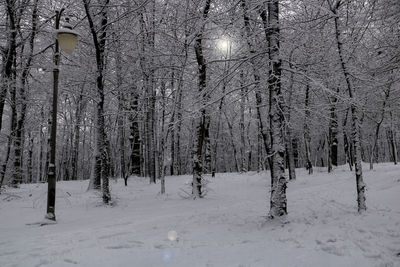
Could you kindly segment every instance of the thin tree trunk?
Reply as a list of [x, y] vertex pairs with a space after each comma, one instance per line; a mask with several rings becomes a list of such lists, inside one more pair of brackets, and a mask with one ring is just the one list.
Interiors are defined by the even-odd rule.
[[361, 158], [361, 145], [359, 131], [359, 125], [358, 108], [355, 102], [354, 90], [351, 81], [350, 75], [348, 71], [344, 60], [343, 51], [343, 44], [341, 38], [341, 33], [339, 27], [339, 21], [338, 8], [340, 4], [340, 1], [338, 1], [336, 6], [331, 6], [331, 10], [334, 14], [335, 33], [338, 52], [340, 62], [342, 71], [345, 78], [346, 83], [351, 103], [352, 121], [352, 134], [355, 153], [354, 154], [357, 194], [358, 212], [362, 212], [367, 209], [365, 201], [365, 188], [366, 186], [363, 180]]
[[8, 90], [10, 94], [11, 116], [10, 133], [8, 139], [7, 145], [6, 156], [2, 168], [1, 173], [0, 188], [3, 183], [7, 169], [7, 167], [10, 156], [11, 147], [15, 137], [15, 132], [17, 125], [16, 96], [16, 72], [15, 68], [16, 58], [16, 37], [17, 33], [16, 24], [16, 9], [14, 1], [6, 0], [6, 6], [8, 19], [9, 23], [8, 35], [8, 42], [6, 51], [5, 61], [3, 61], [3, 65], [2, 82], [0, 96], [0, 131], [2, 124], [2, 119], [4, 107], [4, 101]]
[[397, 149], [395, 131], [393, 125], [393, 114], [394, 113], [390, 112], [390, 118], [391, 122], [389, 128], [388, 130], [387, 128], [387, 136], [389, 143], [390, 150], [392, 155], [392, 160], [395, 165], [397, 165], [397, 160], [398, 162], [397, 155]]
[[[294, 81], [294, 74], [295, 73], [291, 72], [290, 76], [289, 89], [288, 87], [289, 93], [288, 102], [285, 106], [286, 114], [285, 124], [286, 134], [286, 150], [289, 173], [289, 180], [295, 180], [296, 178], [294, 154], [292, 134], [291, 116], [292, 106], [293, 89]], [[294, 50], [292, 50], [290, 54], [289, 61], [290, 61], [289, 65], [292, 70], [293, 68], [292, 59]]]
[[[252, 66], [253, 73], [255, 84], [254, 93], [255, 91], [256, 107], [257, 117], [259, 121], [259, 126], [265, 150], [267, 154], [268, 165], [269, 165], [271, 172], [271, 180], [273, 176], [273, 165], [271, 155], [272, 155], [271, 146], [268, 136], [268, 130], [264, 123], [263, 118], [261, 107], [263, 104], [262, 98], [260, 90], [260, 78], [259, 67], [254, 59], [254, 55], [256, 54], [256, 50], [254, 48], [254, 42], [251, 36], [253, 35], [251, 31], [250, 18], [248, 13], [248, 9], [246, 0], [242, 0], [243, 17], [245, 26], [246, 38], [247, 43], [250, 54], [250, 62]], [[266, 12], [263, 9], [260, 14], [265, 26], [268, 24]]]
[[11, 134], [10, 136], [9, 134], [7, 144], [6, 155], [4, 161], [4, 162], [0, 171], [0, 189], [3, 184], [5, 176], [7, 171], [7, 167], [10, 155], [12, 140]]
[[[130, 135], [129, 137], [131, 149], [130, 160], [130, 174], [132, 175], [141, 176], [141, 149], [140, 132], [138, 120], [139, 114], [138, 100], [137, 87], [133, 87], [131, 94], [131, 104], [129, 120], [130, 120]], [[125, 181], [125, 185], [127, 185], [127, 181]]]
[[[380, 116], [381, 116], [380, 120], [377, 123], [374, 136], [373, 145], [370, 152], [370, 170], [374, 169], [373, 168], [373, 162], [375, 159], [378, 160], [378, 154], [377, 150], [378, 146], [378, 141], [380, 128], [384, 120], [384, 118], [386, 110], [386, 106], [388, 99], [389, 101], [390, 93], [390, 89], [389, 87], [387, 91], [385, 91], [385, 96], [383, 104], [382, 103], [382, 108]], [[376, 157], [373, 156], [377, 155], [376, 156]]]
[[117, 51], [115, 51], [116, 71], [116, 84], [118, 96], [118, 110], [117, 119], [118, 131], [119, 149], [118, 153], [119, 155], [120, 175], [126, 182], [127, 178], [126, 177], [128, 174], [126, 170], [125, 149], [125, 131], [124, 127], [125, 115], [125, 107], [124, 109], [125, 102], [123, 90], [122, 86], [123, 80], [122, 76], [121, 47], [121, 42], [119, 37], [117, 37], [116, 40]]
[[240, 159], [241, 157], [240, 166], [240, 172], [246, 172], [248, 168], [246, 165], [246, 149], [245, 128], [245, 106], [247, 90], [244, 86], [244, 74], [242, 69], [240, 72], [240, 85], [241, 89], [240, 94], [240, 120], [239, 124], [240, 132], [240, 138], [241, 142], [240, 151]]
[[300, 167], [299, 160], [299, 150], [298, 146], [299, 141], [298, 141], [297, 137], [296, 137], [292, 139], [292, 143], [291, 144], [293, 148], [293, 159], [295, 168], [299, 168]]
[[240, 168], [240, 166], [237, 155], [237, 150], [235, 144], [233, 129], [233, 127], [225, 111], [224, 114], [228, 126], [230, 137], [231, 144], [233, 152], [234, 160], [235, 172], [239, 172]]
[[161, 90], [161, 96], [162, 100], [160, 104], [162, 109], [161, 114], [161, 130], [159, 136], [160, 136], [159, 141], [159, 150], [161, 150], [158, 154], [159, 170], [159, 174], [161, 185], [161, 194], [165, 194], [165, 170], [164, 157], [166, 148], [165, 145], [165, 140], [169, 137], [165, 137], [165, 116], [166, 102], [165, 104], [166, 98], [166, 88], [165, 81], [161, 81], [160, 92]]
[[309, 174], [313, 174], [313, 166], [311, 160], [311, 144], [310, 125], [309, 127], [310, 121], [310, 109], [309, 105], [310, 99], [310, 87], [308, 83], [307, 83], [306, 87], [305, 100], [305, 109], [304, 130], [304, 136], [305, 146], [306, 164], [306, 168], [309, 172]]
[[350, 108], [346, 111], [345, 117], [344, 117], [342, 126], [343, 130], [344, 149], [346, 161], [349, 165], [350, 172], [352, 170], [354, 162], [353, 157], [354, 159], [351, 141], [347, 134], [347, 132], [346, 128], [348, 115]]
[[71, 167], [72, 171], [71, 176], [71, 180], [77, 180], [78, 178], [78, 163], [79, 155], [80, 133], [80, 125], [82, 120], [82, 116], [86, 105], [86, 100], [83, 99], [83, 91], [85, 86], [83, 83], [78, 99], [76, 103], [75, 119], [74, 123], [73, 140], [73, 144], [71, 162]]
[[32, 183], [33, 181], [33, 156], [34, 142], [34, 138], [30, 132], [28, 135], [29, 142], [28, 149], [28, 156], [27, 173], [27, 183]]
[[15, 1], [11, 0], [6, 0], [7, 17], [9, 22], [8, 24], [9, 28], [7, 30], [8, 35], [7, 42], [8, 40], [7, 47], [4, 52], [3, 63], [2, 78], [2, 82], [0, 86], [0, 132], [2, 128], [2, 122], [5, 100], [8, 91], [11, 93], [12, 88], [15, 87], [15, 70], [16, 48], [17, 48], [16, 41], [17, 36], [16, 19], [16, 5]]
[[29, 74], [33, 58], [35, 38], [37, 30], [37, 22], [38, 18], [37, 9], [38, 0], [33, 3], [32, 20], [32, 27], [29, 41], [30, 51], [23, 69], [21, 77], [20, 90], [21, 105], [20, 111], [20, 115], [16, 125], [15, 133], [14, 146], [14, 161], [13, 184], [15, 185], [23, 182], [24, 178], [23, 177], [22, 163], [23, 139], [24, 127], [26, 115], [27, 105], [28, 100], [27, 97], [27, 81]]
[[[332, 99], [331, 103], [330, 112], [329, 130], [328, 137], [328, 145], [329, 143], [328, 152], [329, 157], [328, 164], [328, 172], [332, 172], [332, 165], [334, 166], [338, 166], [338, 118], [336, 110], [337, 101], [339, 101], [335, 95]], [[337, 93], [339, 93], [339, 89], [338, 88]]]

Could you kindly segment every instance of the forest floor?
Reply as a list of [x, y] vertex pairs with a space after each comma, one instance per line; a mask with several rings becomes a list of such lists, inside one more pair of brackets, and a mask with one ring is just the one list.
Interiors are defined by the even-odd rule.
[[[267, 220], [266, 216], [269, 209], [269, 173], [217, 174], [215, 178], [208, 177], [210, 190], [205, 198], [194, 200], [181, 197], [184, 193], [181, 189], [189, 192], [188, 183], [190, 176], [176, 176], [166, 177], [166, 195], [159, 195], [160, 184], [150, 185], [145, 178], [129, 178], [127, 188], [121, 179], [110, 181], [113, 206], [102, 206], [99, 193], [86, 191], [89, 181], [58, 182], [56, 208], [57, 224], [41, 226], [37, 224], [44, 217], [46, 206], [47, 184], [22, 185], [19, 189], [6, 188], [0, 195], [0, 266], [144, 266], [220, 266], [333, 266], [400, 266], [400, 167], [387, 163], [376, 165], [372, 172], [365, 164], [364, 175], [368, 190], [366, 194], [368, 210], [361, 215], [357, 213], [355, 176], [344, 166], [336, 168], [330, 175], [324, 169], [315, 169], [313, 175], [308, 175], [304, 169], [297, 169], [297, 180], [289, 182], [287, 192], [289, 213], [285, 220]], [[167, 235], [171, 231], [176, 231], [178, 238], [170, 240]]]

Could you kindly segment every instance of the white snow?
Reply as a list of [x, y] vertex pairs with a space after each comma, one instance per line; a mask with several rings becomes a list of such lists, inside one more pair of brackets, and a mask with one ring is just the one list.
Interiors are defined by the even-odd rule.
[[287, 194], [289, 215], [283, 220], [268, 221], [266, 217], [269, 207], [269, 193], [266, 186], [270, 184], [269, 173], [217, 174], [208, 186], [211, 190], [204, 199], [183, 199], [178, 194], [181, 188], [187, 189], [185, 183], [191, 177], [187, 176], [166, 177], [167, 196], [159, 196], [160, 185], [149, 185], [146, 178], [130, 178], [126, 188], [122, 180], [110, 181], [114, 206], [104, 206], [98, 193], [86, 192], [88, 181], [68, 182], [58, 182], [56, 208], [57, 224], [41, 226], [35, 224], [44, 218], [46, 208], [47, 184], [22, 185], [20, 189], [7, 188], [0, 196], [0, 266], [182, 266], [364, 266], [400, 266], [400, 208], [400, 167], [388, 163], [374, 165], [375, 170], [369, 171], [366, 164], [364, 174], [367, 187], [367, 212], [361, 215], [357, 213], [355, 176], [345, 166], [337, 168], [329, 175], [325, 169], [316, 169], [313, 175], [308, 175], [305, 170], [297, 169], [297, 180], [288, 184]]

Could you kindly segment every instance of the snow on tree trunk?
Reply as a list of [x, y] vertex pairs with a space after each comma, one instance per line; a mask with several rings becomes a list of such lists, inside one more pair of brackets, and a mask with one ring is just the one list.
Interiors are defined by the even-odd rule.
[[356, 174], [357, 199], [358, 207], [358, 212], [362, 212], [367, 209], [365, 201], [365, 192], [366, 186], [363, 180], [362, 168], [361, 151], [361, 147], [359, 127], [360, 122], [358, 115], [358, 109], [356, 104], [354, 100], [355, 99], [353, 87], [351, 83], [350, 74], [347, 69], [343, 54], [343, 44], [341, 38], [341, 33], [339, 27], [339, 18], [338, 9], [340, 5], [340, 1], [338, 1], [336, 5], [331, 5], [331, 10], [334, 14], [335, 33], [338, 52], [340, 62], [342, 71], [345, 78], [346, 83], [351, 103], [350, 105], [352, 122], [352, 135], [354, 147], [355, 175]]
[[[338, 100], [336, 96], [334, 96], [331, 101], [330, 108], [330, 114], [329, 129], [328, 140], [329, 148], [328, 146], [329, 153], [328, 172], [330, 172], [332, 168], [332, 164], [334, 166], [338, 166], [338, 118], [336, 109], [337, 103]], [[339, 90], [337, 90], [337, 93], [339, 93]]]
[[141, 156], [140, 158], [141, 150], [141, 146], [139, 126], [138, 119], [139, 115], [138, 98], [139, 98], [136, 87], [133, 87], [131, 93], [130, 116], [129, 114], [130, 128], [130, 135], [129, 137], [131, 150], [130, 155], [130, 174], [132, 175], [141, 176]]
[[193, 180], [192, 185], [193, 191], [193, 196], [196, 198], [202, 197], [202, 180], [203, 164], [202, 159], [203, 147], [210, 122], [210, 118], [206, 111], [205, 105], [207, 98], [205, 94], [207, 74], [206, 76], [206, 62], [203, 53], [203, 45], [202, 45], [205, 23], [207, 19], [211, 4], [211, 0], [206, 0], [205, 6], [202, 14], [201, 27], [196, 35], [194, 47], [196, 56], [196, 60], [198, 65], [198, 93], [201, 98], [200, 104], [201, 106], [199, 111], [200, 117], [197, 122], [195, 133], [195, 141], [193, 144], [192, 156], [193, 164]]
[[16, 24], [17, 18], [16, 1], [7, 0], [5, 4], [6, 5], [8, 21], [7, 42], [7, 47], [3, 50], [1, 54], [3, 55], [2, 62], [3, 66], [1, 75], [0, 100], [0, 131], [2, 128], [2, 123], [4, 107], [7, 91], [11, 92], [15, 86], [15, 66], [17, 43], [16, 45], [17, 31]]
[[[250, 21], [251, 21], [249, 14], [246, 0], [242, 0], [241, 4], [243, 11], [243, 18], [245, 26], [246, 39], [250, 55], [250, 63], [252, 67], [254, 80], [256, 84], [254, 89], [256, 102], [256, 109], [258, 121], [259, 128], [263, 142], [262, 143], [267, 154], [268, 155], [272, 154], [271, 150], [271, 146], [268, 135], [268, 130], [263, 120], [263, 114], [261, 107], [263, 106], [263, 102], [260, 90], [260, 77], [259, 68], [255, 59], [255, 56], [257, 52], [254, 47], [255, 45], [253, 39], [252, 40], [254, 34], [251, 29]], [[271, 179], [273, 175], [273, 166], [271, 158], [267, 157], [268, 164], [271, 172]], [[264, 25], [267, 25], [267, 17], [264, 10], [261, 15]], [[261, 160], [261, 154], [263, 153], [259, 153], [259, 162], [261, 165], [265, 165]]]
[[309, 105], [310, 101], [310, 87], [308, 83], [307, 83], [306, 87], [305, 100], [305, 109], [304, 130], [304, 138], [305, 144], [306, 164], [306, 168], [310, 174], [314, 173], [313, 172], [313, 166], [311, 160], [311, 145], [310, 124], [310, 109]]
[[377, 123], [376, 121], [376, 126], [374, 138], [372, 147], [370, 153], [370, 170], [374, 169], [373, 168], [373, 164], [374, 160], [378, 161], [378, 153], [377, 149], [378, 147], [378, 143], [380, 128], [384, 120], [385, 116], [387, 102], [388, 102], [390, 94], [390, 85], [389, 88], [383, 93], [385, 93], [385, 97], [383, 102], [380, 116], [382, 117], [380, 119]]
[[118, 96], [117, 95], [118, 105], [118, 111], [117, 118], [119, 147], [119, 155], [120, 175], [126, 182], [128, 174], [126, 170], [125, 147], [125, 126], [124, 128], [125, 122], [125, 97], [122, 86], [123, 84], [122, 61], [121, 54], [122, 48], [121, 43], [120, 36], [116, 36], [115, 41], [117, 49], [115, 52], [115, 64], [116, 72], [115, 70], [116, 78], [116, 88]]
[[[285, 117], [286, 142], [286, 146], [287, 158], [289, 173], [289, 180], [295, 180], [296, 178], [294, 153], [293, 144], [292, 131], [291, 118], [293, 94], [294, 78], [294, 74], [292, 71], [290, 75], [289, 86], [288, 90], [289, 92], [288, 101], [286, 105], [285, 106], [285, 113], [286, 119]], [[292, 63], [291, 64], [292, 60], [294, 49], [293, 49], [290, 54], [289, 63], [290, 68], [293, 69], [294, 67]]]
[[397, 152], [396, 137], [394, 128], [393, 123], [393, 113], [391, 110], [390, 115], [390, 125], [386, 132], [388, 133], [386, 133], [388, 140], [391, 153], [391, 158], [394, 164], [397, 165]]
[[96, 54], [97, 72], [97, 77], [96, 81], [97, 89], [97, 111], [96, 122], [97, 126], [96, 137], [96, 146], [95, 167], [93, 184], [94, 188], [98, 188], [100, 180], [102, 181], [102, 197], [105, 204], [109, 203], [111, 199], [109, 188], [110, 162], [110, 151], [109, 144], [105, 130], [105, 116], [104, 107], [105, 103], [104, 80], [103, 72], [105, 67], [105, 48], [106, 44], [108, 20], [107, 11], [109, 0], [101, 1], [100, 24], [100, 29], [95, 28], [90, 9], [88, 0], [83, 0], [85, 10], [93, 40]]
[[268, 88], [270, 96], [270, 127], [272, 148], [271, 151], [272, 163], [273, 175], [271, 181], [271, 186], [270, 207], [269, 216], [273, 218], [285, 215], [287, 214], [286, 183], [287, 183], [286, 178], [284, 173], [285, 169], [285, 161], [284, 157], [285, 153], [285, 148], [283, 132], [283, 96], [281, 90], [281, 69], [280, 46], [279, 6], [279, 0], [272, 0], [267, 4], [268, 14], [268, 31], [267, 40], [269, 52], [270, 68], [268, 82]]
[[246, 87], [245, 89], [244, 84], [244, 74], [242, 69], [240, 72], [240, 85], [241, 89], [240, 94], [240, 122], [239, 122], [241, 146], [240, 147], [240, 159], [241, 157], [240, 164], [240, 172], [245, 172], [247, 171], [246, 160], [246, 150], [245, 129], [245, 111], [246, 99], [245, 97], [247, 93]]

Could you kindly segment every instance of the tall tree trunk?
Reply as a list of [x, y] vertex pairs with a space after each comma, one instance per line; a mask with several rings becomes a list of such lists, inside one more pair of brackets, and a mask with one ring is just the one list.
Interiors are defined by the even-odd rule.
[[131, 94], [131, 104], [129, 120], [130, 120], [130, 135], [129, 137], [131, 150], [130, 157], [130, 175], [141, 176], [141, 149], [140, 132], [138, 119], [139, 115], [138, 97], [137, 88], [133, 86]]
[[16, 72], [15, 68], [16, 56], [16, 38], [17, 34], [16, 23], [16, 12], [15, 1], [10, 0], [6, 0], [6, 5], [9, 29], [8, 30], [8, 41], [5, 56], [3, 63], [2, 80], [0, 95], [0, 131], [2, 126], [2, 121], [5, 99], [8, 90], [10, 94], [11, 116], [10, 133], [8, 139], [6, 152], [6, 156], [2, 168], [1, 173], [0, 186], [2, 185], [4, 180], [7, 169], [8, 162], [10, 157], [10, 153], [12, 144], [15, 137], [15, 131], [17, 126], [16, 95]]
[[245, 128], [245, 113], [246, 97], [247, 91], [244, 85], [244, 74], [242, 69], [240, 72], [240, 85], [241, 89], [240, 94], [240, 120], [239, 124], [240, 132], [240, 138], [241, 142], [240, 149], [240, 172], [246, 172], [248, 168], [246, 165], [246, 149]]
[[[254, 93], [255, 91], [256, 107], [257, 117], [259, 121], [259, 128], [261, 132], [264, 148], [267, 154], [267, 158], [271, 173], [271, 180], [273, 176], [273, 165], [271, 156], [272, 154], [271, 146], [268, 135], [268, 130], [263, 120], [263, 116], [261, 108], [263, 106], [263, 102], [260, 90], [260, 79], [259, 66], [257, 66], [257, 62], [255, 60], [256, 49], [254, 47], [254, 42], [252, 39], [253, 34], [251, 31], [250, 18], [248, 13], [247, 0], [242, 0], [243, 18], [245, 27], [246, 39], [250, 55], [250, 62], [252, 67], [255, 84]], [[267, 19], [268, 21], [267, 15], [264, 9], [262, 9], [260, 15], [264, 23], [264, 25], [266, 28], [268, 24]]]
[[34, 142], [34, 138], [30, 132], [28, 135], [29, 142], [28, 149], [28, 156], [27, 173], [27, 183], [32, 183], [33, 181], [33, 156]]
[[144, 14], [140, 12], [140, 28], [143, 33], [142, 35], [141, 54], [140, 61], [142, 70], [144, 91], [146, 95], [145, 116], [144, 130], [145, 138], [145, 145], [146, 161], [145, 159], [146, 172], [149, 176], [149, 183], [156, 183], [156, 177], [157, 173], [156, 168], [156, 158], [155, 125], [156, 94], [155, 87], [155, 80], [154, 76], [155, 72], [155, 66], [153, 66], [153, 59], [151, 55], [154, 51], [155, 40], [155, 36], [154, 32], [155, 28], [155, 0], [151, 1], [150, 19], [146, 23]]
[[[332, 165], [334, 166], [338, 166], [338, 118], [336, 108], [337, 102], [338, 100], [336, 96], [334, 96], [331, 101], [330, 108], [330, 115], [328, 139], [328, 145], [329, 143], [328, 152], [329, 156], [328, 167], [328, 171], [329, 173], [332, 169]], [[338, 88], [337, 93], [339, 93], [339, 89]]]
[[27, 81], [29, 74], [33, 58], [35, 38], [36, 37], [38, 16], [37, 11], [38, 0], [33, 3], [32, 20], [31, 18], [32, 26], [30, 35], [29, 44], [30, 50], [25, 63], [23, 69], [21, 76], [20, 89], [20, 96], [21, 100], [20, 109], [20, 115], [16, 127], [15, 131], [14, 148], [14, 161], [13, 184], [23, 183], [23, 179], [22, 160], [23, 149], [24, 127], [26, 115], [27, 105], [28, 100], [27, 97]]
[[161, 194], [165, 194], [165, 167], [164, 160], [166, 147], [165, 143], [168, 138], [168, 131], [166, 135], [165, 132], [165, 126], [166, 94], [166, 86], [165, 81], [161, 81], [160, 89], [161, 93], [161, 99], [162, 99], [160, 104], [161, 108], [161, 130], [159, 134], [159, 149], [158, 158], [159, 166], [158, 170], [159, 174], [157, 175], [160, 177], [161, 191], [160, 189]]
[[172, 98], [173, 96], [173, 102], [174, 104], [172, 113], [168, 127], [171, 133], [170, 154], [171, 161], [170, 164], [170, 175], [174, 175], [177, 173], [175, 168], [176, 162], [176, 154], [175, 150], [176, 140], [175, 132], [176, 106], [178, 92], [176, 88], [175, 90], [175, 73], [173, 70], [171, 73], [171, 90], [173, 93]]
[[125, 99], [122, 86], [123, 82], [122, 71], [122, 65], [121, 52], [122, 48], [121, 45], [120, 37], [116, 37], [116, 43], [117, 51], [115, 51], [116, 69], [116, 84], [118, 96], [118, 110], [117, 119], [118, 131], [119, 149], [118, 153], [119, 155], [120, 175], [126, 182], [128, 174], [126, 170], [125, 149], [125, 131], [124, 127], [125, 121], [125, 109], [124, 107], [125, 103]]
[[88, 0], [83, 0], [86, 14], [89, 24], [96, 52], [97, 74], [98, 75], [96, 80], [98, 101], [97, 102], [97, 118], [96, 122], [97, 126], [96, 141], [96, 152], [95, 175], [94, 173], [96, 183], [94, 183], [95, 187], [98, 187], [98, 181], [102, 180], [102, 197], [105, 204], [109, 203], [111, 199], [109, 188], [110, 162], [110, 151], [109, 144], [105, 130], [105, 113], [104, 109], [105, 101], [105, 97], [104, 78], [103, 73], [105, 65], [105, 49], [107, 34], [108, 18], [107, 13], [109, 0], [101, 0], [101, 10], [100, 14], [101, 18], [101, 26], [99, 30], [95, 28], [90, 9]]
[[202, 44], [205, 25], [207, 19], [211, 4], [211, 0], [206, 0], [206, 2], [202, 14], [201, 27], [196, 35], [194, 47], [198, 66], [198, 93], [201, 100], [200, 103], [201, 106], [199, 111], [200, 117], [197, 123], [195, 133], [195, 141], [193, 145], [192, 155], [193, 163], [193, 180], [192, 185], [193, 189], [192, 191], [195, 198], [202, 197], [202, 180], [203, 164], [202, 160], [203, 150], [203, 146], [205, 139], [206, 131], [208, 131], [210, 120], [209, 116], [207, 113], [205, 105], [207, 97], [206, 92], [204, 92], [206, 88], [207, 76], [207, 67], [205, 59], [203, 53], [203, 44]]
[[[291, 71], [289, 85], [288, 91], [289, 90], [288, 102], [285, 106], [286, 116], [285, 122], [286, 138], [286, 151], [289, 173], [289, 180], [295, 180], [296, 178], [294, 154], [292, 132], [291, 118], [292, 104], [294, 80], [294, 73], [292, 72]], [[293, 68], [292, 59], [294, 50], [292, 50], [290, 54], [289, 61], [290, 61], [289, 65], [292, 70]]]
[[386, 109], [386, 105], [390, 95], [390, 89], [389, 87], [387, 91], [385, 91], [385, 96], [383, 104], [382, 103], [382, 108], [380, 116], [382, 117], [380, 119], [377, 123], [376, 121], [376, 126], [374, 138], [370, 153], [370, 170], [374, 169], [373, 168], [373, 162], [375, 159], [378, 160], [378, 154], [377, 150], [378, 146], [378, 141], [380, 128], [384, 120]]
[[235, 172], [239, 172], [240, 168], [240, 166], [237, 155], [237, 151], [234, 138], [234, 133], [232, 124], [229, 120], [228, 116], [227, 115], [225, 111], [224, 114], [227, 123], [230, 136], [231, 145], [232, 147], [234, 160]]
[[395, 165], [397, 165], [398, 160], [397, 157], [397, 151], [396, 138], [395, 131], [393, 125], [393, 112], [390, 112], [390, 118], [391, 122], [389, 127], [387, 130], [387, 136], [389, 141], [389, 145], [391, 153], [392, 159]]
[[348, 116], [348, 114], [350, 110], [350, 108], [348, 108], [344, 117], [342, 126], [343, 130], [343, 139], [344, 149], [346, 161], [349, 165], [349, 168], [351, 172], [353, 167], [354, 161], [353, 146], [351, 140], [350, 136], [349, 138], [348, 136], [346, 128]]
[[361, 146], [359, 129], [359, 125], [358, 108], [355, 102], [355, 98], [354, 91], [351, 81], [350, 74], [348, 71], [344, 58], [343, 53], [343, 44], [341, 38], [341, 32], [339, 28], [339, 18], [338, 9], [340, 5], [341, 1], [337, 1], [335, 6], [331, 5], [331, 10], [334, 14], [335, 33], [338, 52], [340, 62], [342, 71], [345, 78], [346, 83], [351, 103], [351, 106], [350, 106], [352, 114], [352, 134], [355, 153], [354, 152], [357, 195], [358, 212], [362, 212], [367, 209], [365, 201], [365, 188], [366, 186], [363, 180], [362, 170], [361, 155]]
[[297, 137], [294, 137], [292, 140], [292, 144], [291, 144], [293, 148], [293, 159], [295, 168], [299, 168], [300, 167], [299, 160], [299, 141]]
[[44, 181], [45, 178], [43, 174], [43, 161], [44, 147], [46, 143], [46, 142], [43, 141], [45, 140], [43, 132], [43, 127], [42, 123], [45, 119], [44, 111], [42, 106], [40, 114], [41, 118], [41, 122], [39, 128], [39, 139], [38, 143], [39, 147], [38, 149], [39, 153], [38, 158], [38, 171], [37, 182], [41, 182]]
[[268, 81], [268, 87], [270, 98], [269, 114], [270, 118], [270, 126], [272, 151], [272, 165], [273, 175], [271, 181], [270, 207], [269, 216], [272, 218], [279, 217], [287, 214], [286, 183], [286, 178], [284, 173], [285, 169], [285, 158], [284, 160], [285, 148], [284, 139], [282, 130], [284, 125], [283, 118], [283, 96], [281, 90], [281, 68], [280, 45], [279, 5], [279, 0], [272, 0], [267, 3], [268, 15], [268, 22], [267, 39], [270, 67]]
[[74, 123], [73, 140], [73, 144], [71, 162], [71, 180], [77, 180], [78, 178], [78, 164], [79, 155], [80, 133], [80, 126], [82, 119], [82, 117], [86, 104], [87, 101], [83, 99], [83, 92], [85, 85], [83, 83], [80, 93], [76, 102], [75, 120]]
[[16, 41], [17, 36], [16, 19], [16, 5], [15, 1], [11, 0], [6, 0], [6, 7], [7, 11], [8, 23], [9, 28], [7, 30], [8, 37], [7, 38], [7, 46], [4, 52], [5, 56], [2, 61], [3, 62], [2, 77], [2, 82], [0, 86], [0, 132], [2, 128], [2, 122], [5, 100], [8, 90], [11, 94], [12, 87], [15, 87], [15, 70], [16, 48], [17, 48]]
[[306, 86], [305, 101], [305, 109], [304, 130], [304, 139], [305, 143], [306, 163], [306, 168], [309, 172], [309, 174], [313, 174], [313, 166], [311, 160], [311, 146], [310, 123], [310, 108], [309, 104], [310, 100], [310, 87], [308, 83], [308, 81]]

